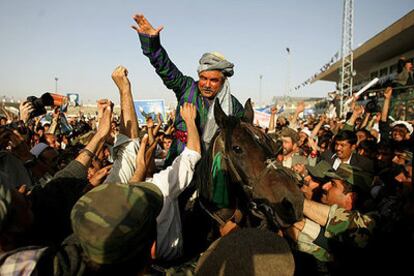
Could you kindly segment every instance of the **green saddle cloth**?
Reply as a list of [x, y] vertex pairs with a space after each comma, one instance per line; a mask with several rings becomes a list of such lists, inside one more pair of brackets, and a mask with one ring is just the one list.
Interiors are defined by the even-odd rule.
[[227, 185], [229, 178], [228, 174], [222, 168], [222, 153], [217, 153], [214, 158], [212, 166], [213, 186], [213, 201], [218, 208], [230, 208], [228, 189]]

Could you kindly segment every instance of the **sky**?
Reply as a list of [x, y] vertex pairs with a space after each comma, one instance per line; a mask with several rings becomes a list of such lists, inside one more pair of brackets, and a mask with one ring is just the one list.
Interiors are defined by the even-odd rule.
[[[79, 93], [82, 103], [92, 103], [101, 98], [108, 98], [118, 103], [119, 95], [110, 75], [117, 65], [124, 65], [128, 70], [135, 99], [165, 99], [168, 103], [175, 100], [173, 92], [166, 89], [147, 59], [142, 53], [137, 34], [130, 26], [134, 23], [131, 15], [142, 12], [155, 27], [163, 25], [164, 29], [161, 33], [161, 42], [172, 60], [183, 73], [197, 79], [196, 71], [199, 59], [204, 52], [219, 51], [231, 62], [235, 64], [235, 74], [230, 80], [232, 92], [242, 103], [250, 97], [255, 101], [270, 102], [273, 96], [286, 95], [288, 79], [291, 87], [295, 87], [317, 72], [341, 48], [342, 0], [288, 1], [266, 0], [207, 0], [46, 0], [0, 0], [0, 96], [6, 95], [15, 99], [23, 99], [30, 95], [39, 96], [46, 92], [54, 92], [57, 78], [58, 93]], [[355, 0], [354, 5], [354, 49], [413, 9], [413, 0]], [[323, 97], [336, 86], [332, 83], [320, 81], [288, 94], [294, 97]], [[286, 47], [290, 48], [290, 67], [288, 60]]]

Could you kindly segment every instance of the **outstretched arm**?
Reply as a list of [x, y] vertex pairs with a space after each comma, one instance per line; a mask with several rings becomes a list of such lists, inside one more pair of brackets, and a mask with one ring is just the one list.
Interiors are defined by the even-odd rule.
[[269, 127], [268, 132], [270, 133], [275, 131], [275, 122], [277, 119], [277, 111], [278, 111], [276, 106], [272, 106], [274, 107], [271, 107], [271, 114], [269, 123]]
[[156, 29], [152, 27], [148, 20], [141, 14], [133, 15], [133, 18], [137, 25], [131, 27], [136, 30], [139, 36], [143, 52], [149, 59], [151, 63], [156, 70], [156, 73], [160, 76], [167, 88], [172, 89], [176, 94], [177, 100], [181, 97], [183, 92], [195, 82], [191, 77], [184, 76], [170, 59], [167, 53], [160, 43], [159, 33], [164, 27], [160, 27]]
[[387, 122], [388, 118], [388, 114], [391, 101], [392, 93], [393, 91], [391, 87], [387, 87], [387, 88], [384, 93], [384, 100], [382, 112], [381, 117], [381, 121], [383, 122]]
[[135, 30], [138, 32], [137, 33], [150, 36], [158, 36], [161, 31], [162, 31], [163, 27], [163, 26], [158, 27], [157, 29], [153, 28], [153, 27], [143, 14], [137, 14], [133, 16], [133, 18], [138, 25], [134, 25], [130, 26]]
[[122, 66], [118, 66], [112, 74], [112, 78], [119, 90], [120, 95], [121, 107], [120, 133], [125, 135], [131, 139], [138, 138], [138, 122], [134, 106], [130, 82], [128, 78], [128, 72], [126, 68]]
[[195, 120], [196, 120], [197, 112], [196, 108], [193, 104], [185, 103], [184, 104], [180, 109], [180, 113], [182, 117], [186, 124], [188, 133], [187, 148], [197, 152], [201, 153], [200, 139], [198, 131]]
[[87, 168], [88, 168], [93, 158], [97, 153], [104, 143], [106, 138], [109, 134], [111, 130], [111, 121], [112, 111], [111, 102], [108, 100], [106, 100], [106, 104], [101, 104], [101, 107], [103, 110], [98, 130], [91, 140], [79, 154], [76, 158], [77, 161]]

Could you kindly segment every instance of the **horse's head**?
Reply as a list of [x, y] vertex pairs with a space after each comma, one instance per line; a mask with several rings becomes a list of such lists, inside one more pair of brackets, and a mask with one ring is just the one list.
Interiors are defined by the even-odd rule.
[[289, 171], [277, 165], [274, 160], [281, 147], [259, 129], [252, 125], [254, 114], [249, 98], [245, 105], [245, 114], [242, 119], [238, 119], [232, 116], [227, 116], [222, 110], [218, 100], [216, 100], [214, 113], [216, 121], [221, 130], [218, 140], [224, 148], [223, 155], [230, 173], [235, 180], [240, 184], [251, 203], [255, 203], [259, 202], [265, 204], [271, 208], [279, 219], [278, 224], [286, 226], [296, 221], [302, 217], [303, 205], [303, 195], [299, 188], [297, 181]]

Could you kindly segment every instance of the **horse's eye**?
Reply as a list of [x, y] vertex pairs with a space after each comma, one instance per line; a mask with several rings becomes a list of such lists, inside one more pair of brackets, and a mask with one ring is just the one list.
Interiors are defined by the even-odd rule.
[[241, 148], [238, 146], [232, 146], [233, 151], [238, 154], [242, 153], [243, 152]]

